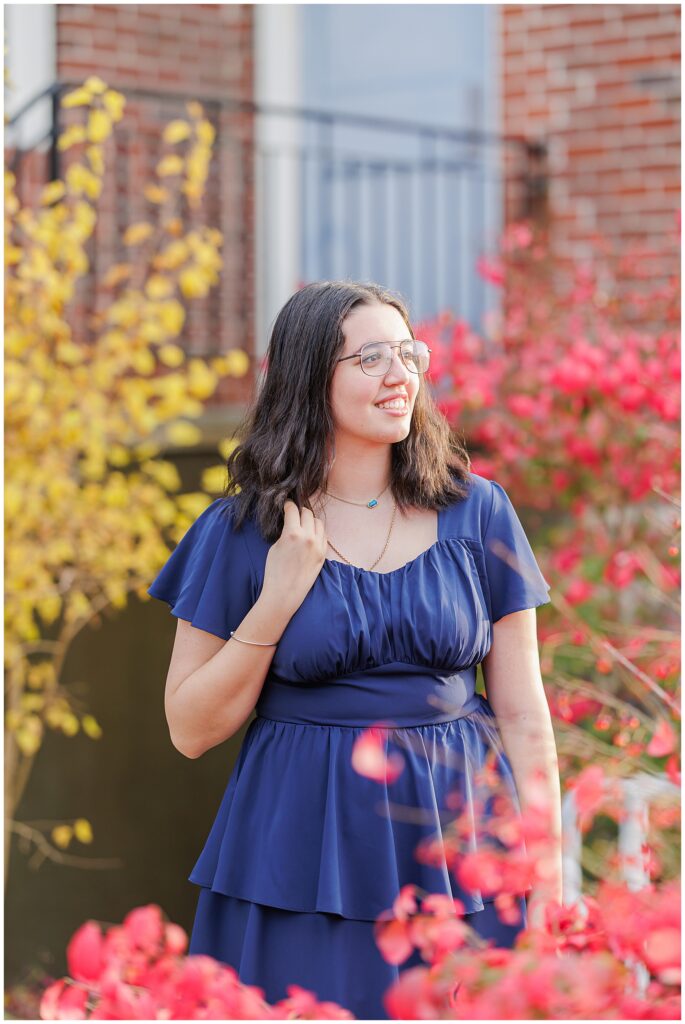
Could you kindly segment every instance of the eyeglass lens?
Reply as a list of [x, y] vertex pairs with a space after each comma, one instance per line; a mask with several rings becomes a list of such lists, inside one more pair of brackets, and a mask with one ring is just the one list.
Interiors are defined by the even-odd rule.
[[[385, 375], [391, 366], [393, 350], [389, 344], [385, 343], [373, 343], [362, 347], [360, 361], [363, 371], [370, 375]], [[400, 349], [404, 363], [412, 371], [418, 373], [424, 373], [428, 368], [430, 357], [428, 346], [422, 341], [415, 340], [403, 343]]]

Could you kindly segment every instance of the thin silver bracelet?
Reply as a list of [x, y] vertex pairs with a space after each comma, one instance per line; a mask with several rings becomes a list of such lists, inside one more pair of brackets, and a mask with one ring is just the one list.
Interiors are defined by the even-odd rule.
[[243, 640], [239, 638], [235, 635], [234, 631], [230, 631], [230, 638], [233, 638], [243, 643], [256, 645], [263, 646], [277, 646], [279, 642], [271, 643], [265, 643], [250, 641]]

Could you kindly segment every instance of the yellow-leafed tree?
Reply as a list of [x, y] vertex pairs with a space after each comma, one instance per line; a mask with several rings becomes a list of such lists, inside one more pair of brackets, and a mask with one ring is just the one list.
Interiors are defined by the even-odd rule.
[[85, 244], [94, 232], [105, 167], [102, 146], [123, 116], [126, 99], [95, 76], [64, 97], [61, 104], [83, 115], [58, 138], [60, 151], [73, 150], [64, 177], [45, 185], [37, 208], [22, 207], [15, 194], [15, 176], [5, 169], [5, 657], [6, 679], [5, 760], [5, 881], [13, 832], [25, 838], [42, 856], [73, 864], [83, 858], [65, 851], [72, 841], [90, 842], [90, 824], [82, 817], [44, 830], [16, 820], [16, 810], [47, 728], [59, 730], [68, 738], [82, 730], [95, 741], [102, 730], [93, 716], [72, 698], [61, 677], [66, 654], [76, 635], [107, 607], [124, 608], [130, 593], [144, 597], [148, 584], [169, 554], [167, 539], [175, 543], [211, 499], [204, 493], [181, 494], [176, 466], [158, 456], [164, 442], [190, 446], [200, 438], [196, 419], [223, 376], [244, 376], [250, 363], [240, 349], [209, 360], [187, 358], [179, 341], [189, 301], [206, 295], [220, 277], [222, 233], [207, 226], [185, 231], [178, 207], [196, 208], [203, 194], [215, 132], [198, 103], [187, 103], [188, 119], [169, 122], [162, 138], [167, 148], [144, 192], [156, 214], [152, 221], [130, 224], [123, 237], [130, 261], [110, 266], [104, 282], [112, 296], [85, 339], [75, 336], [71, 311], [77, 282], [90, 268]]

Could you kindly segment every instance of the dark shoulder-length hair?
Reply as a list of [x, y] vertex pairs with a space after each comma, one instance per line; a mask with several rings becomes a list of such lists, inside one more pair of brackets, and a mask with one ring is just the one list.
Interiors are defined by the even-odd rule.
[[[344, 348], [343, 322], [352, 309], [361, 304], [385, 303], [394, 307], [403, 317], [411, 336], [415, 337], [405, 305], [400, 297], [377, 284], [345, 281], [317, 281], [304, 286], [289, 298], [275, 319], [267, 352], [265, 375], [237, 433], [242, 440], [227, 457], [228, 483], [223, 497], [236, 497], [232, 504], [236, 529], [246, 517], [254, 517], [265, 540], [275, 542], [282, 533], [284, 504], [287, 499], [311, 509], [308, 497], [325, 489], [335, 453], [335, 431], [330, 408], [330, 387], [336, 363]], [[439, 508], [466, 497], [471, 461], [462, 443], [452, 437], [448, 422], [435, 406], [425, 380], [421, 380], [407, 437], [392, 445], [391, 490], [400, 510], [408, 507]]]

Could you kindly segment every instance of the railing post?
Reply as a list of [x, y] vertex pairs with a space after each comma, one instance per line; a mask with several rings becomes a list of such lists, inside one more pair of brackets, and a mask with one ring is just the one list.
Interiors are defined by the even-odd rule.
[[[633, 891], [638, 891], [648, 885], [650, 880], [644, 852], [648, 839], [649, 815], [649, 805], [656, 796], [671, 794], [675, 799], [679, 799], [679, 789], [665, 775], [653, 776], [646, 773], [640, 773], [632, 777], [619, 780], [623, 808], [626, 813], [618, 822], [618, 847], [621, 858], [621, 870], [628, 888]], [[562, 803], [562, 889], [564, 906], [579, 903], [579, 909], [584, 906], [582, 896], [582, 834], [578, 824], [577, 806], [574, 791], [569, 791], [564, 797]], [[649, 981], [649, 972], [641, 961], [628, 957], [623, 961], [633, 972], [639, 994], [644, 997]], [[606, 779], [606, 787], [613, 785], [615, 780]]]
[[58, 179], [60, 172], [60, 157], [58, 147], [58, 141], [60, 129], [59, 113], [60, 111], [60, 88], [59, 83], [55, 83], [51, 90], [51, 110], [52, 112], [50, 134], [49, 167], [49, 181], [54, 181]]

